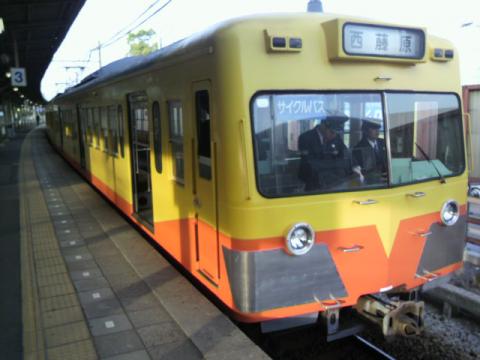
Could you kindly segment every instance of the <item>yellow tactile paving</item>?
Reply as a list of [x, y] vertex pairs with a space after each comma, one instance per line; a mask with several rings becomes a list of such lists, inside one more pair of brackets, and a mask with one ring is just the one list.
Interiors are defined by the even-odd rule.
[[43, 324], [45, 328], [48, 328], [58, 326], [75, 322], [82, 321], [83, 319], [83, 314], [81, 309], [78, 305], [77, 307], [72, 307], [56, 310], [45, 312], [42, 313], [43, 317]]
[[53, 274], [45, 276], [37, 276], [38, 284], [40, 287], [59, 284], [62, 284], [70, 282], [70, 280], [69, 276], [65, 273], [61, 273], [57, 274]]
[[82, 320], [78, 322], [72, 323], [51, 328], [45, 330], [45, 336], [47, 347], [49, 348], [61, 345], [72, 343], [77, 341], [86, 340], [90, 338], [90, 334], [86, 325]]
[[43, 299], [41, 301], [41, 307], [43, 312], [47, 312], [71, 307], [79, 306], [79, 302], [77, 298], [76, 294], [69, 294], [67, 295], [59, 296]]
[[33, 266], [33, 258], [31, 246], [31, 229], [28, 225], [31, 217], [29, 211], [27, 189], [30, 187], [26, 180], [32, 176], [33, 164], [29, 156], [31, 149], [31, 142], [25, 141], [22, 147], [19, 171], [20, 211], [21, 239], [21, 260], [22, 298], [23, 339], [24, 359], [30, 359], [41, 360], [45, 359], [45, 353], [42, 328], [40, 324], [39, 307], [38, 298], [36, 295], [36, 285]]
[[86, 340], [78, 342], [64, 345], [49, 349], [48, 352], [48, 360], [63, 360], [67, 359], [72, 360], [94, 360], [98, 358], [96, 354], [91, 340]]
[[70, 294], [75, 292], [73, 285], [70, 283], [62, 283], [64, 284], [59, 284], [41, 287], [39, 287], [39, 292], [40, 298], [45, 298], [57, 296]]
[[64, 264], [56, 266], [41, 268], [42, 269], [37, 269], [36, 274], [37, 272], [37, 276], [42, 277], [47, 276], [51, 276], [55, 274], [66, 273], [67, 271], [66, 267]]

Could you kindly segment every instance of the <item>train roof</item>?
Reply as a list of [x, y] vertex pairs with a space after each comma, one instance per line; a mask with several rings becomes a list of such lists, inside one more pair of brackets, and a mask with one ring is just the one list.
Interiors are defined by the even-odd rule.
[[[125, 77], [139, 71], [150, 68], [155, 64], [166, 60], [175, 56], [187, 54], [199, 47], [205, 46], [212, 37], [217, 33], [230, 27], [244, 23], [253, 22], [278, 22], [278, 26], [291, 26], [291, 21], [314, 22], [325, 22], [337, 18], [351, 18], [348, 16], [336, 14], [316, 13], [281, 13], [277, 14], [265, 14], [253, 15], [226, 20], [211, 26], [203, 31], [196, 33], [145, 56], [137, 56], [127, 57], [113, 62], [103, 67], [84, 78], [80, 83], [68, 89], [63, 93], [56, 96], [53, 100], [57, 100], [66, 97], [77, 94], [100, 85], [119, 78]], [[366, 19], [356, 18], [356, 20], [371, 21], [371, 19]]]
[[141, 70], [146, 69], [161, 61], [177, 55], [184, 54], [193, 49], [196, 45], [204, 43], [216, 33], [232, 26], [251, 21], [261, 22], [267, 20], [278, 20], [279, 24], [287, 20], [311, 19], [311, 21], [325, 21], [337, 16], [330, 14], [320, 13], [280, 13], [278, 14], [265, 14], [253, 15], [231, 19], [215, 24], [203, 31], [191, 35], [185, 38], [144, 56], [138, 56], [126, 57], [113, 62], [103, 67], [84, 78], [81, 82], [74, 86], [66, 89], [64, 93], [57, 95], [53, 100], [58, 100], [71, 95], [78, 94], [85, 90], [90, 89], [120, 77], [127, 76]]

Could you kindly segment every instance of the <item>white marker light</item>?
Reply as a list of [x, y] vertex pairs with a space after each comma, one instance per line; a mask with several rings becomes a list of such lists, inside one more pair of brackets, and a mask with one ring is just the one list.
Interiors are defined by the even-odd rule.
[[441, 215], [441, 219], [443, 224], [447, 226], [452, 226], [458, 221], [459, 217], [459, 207], [458, 203], [454, 200], [448, 200], [443, 204], [440, 215]]
[[315, 241], [315, 234], [312, 228], [309, 224], [305, 223], [297, 223], [291, 228], [286, 237], [286, 244], [287, 252], [292, 255], [303, 255], [309, 252], [313, 246]]

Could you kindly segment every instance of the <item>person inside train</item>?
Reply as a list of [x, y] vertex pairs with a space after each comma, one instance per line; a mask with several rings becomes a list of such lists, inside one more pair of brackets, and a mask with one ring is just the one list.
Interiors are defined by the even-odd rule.
[[313, 128], [301, 134], [298, 139], [298, 147], [301, 156], [298, 177], [305, 185], [305, 191], [311, 191], [325, 189], [334, 186], [343, 180], [354, 171], [352, 168], [352, 163], [349, 149], [347, 148], [339, 134], [343, 131], [345, 122], [349, 119], [345, 116], [328, 116]]
[[362, 124], [362, 131], [363, 135], [361, 140], [354, 146], [353, 153], [353, 157], [354, 163], [360, 167], [362, 173], [368, 181], [370, 179], [374, 181], [378, 181], [378, 177], [385, 177], [387, 169], [386, 160], [386, 147], [384, 139], [379, 137], [381, 124], [373, 120], [367, 120], [363, 119]]

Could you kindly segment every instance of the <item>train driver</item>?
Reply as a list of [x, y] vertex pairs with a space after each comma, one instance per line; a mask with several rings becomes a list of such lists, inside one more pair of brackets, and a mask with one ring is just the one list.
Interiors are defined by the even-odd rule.
[[321, 189], [330, 188], [343, 181], [348, 176], [354, 172], [358, 173], [356, 169], [352, 169], [352, 165], [350, 153], [339, 134], [343, 131], [345, 122], [349, 120], [347, 116], [327, 116], [322, 122], [311, 129], [301, 134], [298, 139], [298, 147], [301, 157], [298, 176], [301, 181], [305, 183], [305, 191], [312, 191]]
[[361, 140], [354, 146], [353, 153], [353, 160], [361, 169], [361, 171], [366, 178], [368, 183], [370, 181], [377, 182], [381, 176], [386, 178], [386, 172], [387, 168], [386, 161], [386, 147], [384, 139], [379, 138], [380, 130], [381, 125], [377, 121], [362, 119], [362, 131], [363, 135]]

